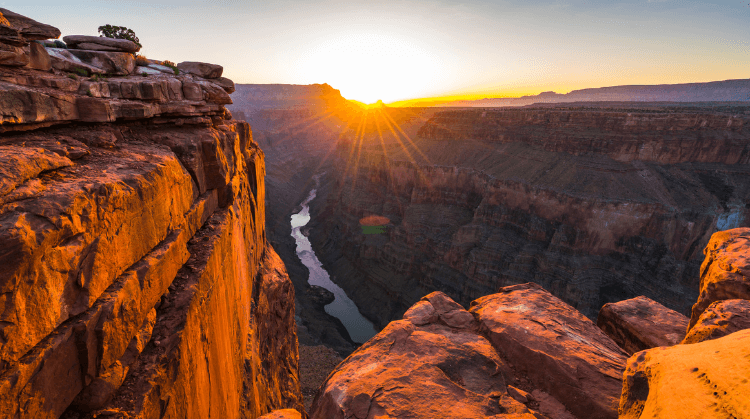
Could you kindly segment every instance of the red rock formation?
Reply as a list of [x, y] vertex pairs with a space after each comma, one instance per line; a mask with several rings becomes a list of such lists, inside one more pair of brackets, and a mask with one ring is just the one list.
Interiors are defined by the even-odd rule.
[[630, 355], [639, 351], [659, 346], [672, 346], [681, 342], [684, 337], [688, 322], [688, 318], [646, 297], [641, 296], [631, 299], [604, 305], [600, 311], [597, 320], [597, 326], [602, 330]]
[[270, 413], [262, 416], [257, 419], [302, 419], [302, 417], [298, 411], [293, 409], [283, 409], [281, 410], [277, 410]]
[[705, 309], [711, 304], [716, 301], [731, 299], [743, 299], [750, 300], [750, 228], [737, 228], [730, 230], [717, 232], [713, 234], [710, 241], [704, 250], [705, 258], [700, 270], [700, 295], [697, 302], [693, 306], [688, 332], [694, 326]]
[[689, 331], [682, 343], [685, 344], [696, 343], [721, 337], [735, 332], [741, 330], [750, 328], [750, 301], [746, 300], [732, 299], [734, 300], [723, 300], [714, 302], [703, 312], [694, 326]]
[[472, 303], [471, 311], [480, 323], [482, 331], [503, 358], [509, 361], [519, 382], [549, 394], [576, 416], [594, 418], [616, 417], [617, 403], [621, 387], [622, 373], [627, 356], [617, 345], [589, 320], [578, 312], [537, 285], [531, 283], [501, 288], [499, 293], [480, 298]]
[[533, 283], [503, 288], [500, 294], [490, 295], [474, 302], [469, 312], [442, 293], [435, 292], [423, 298], [406, 312], [403, 320], [393, 322], [339, 365], [319, 391], [311, 409], [311, 418], [378, 417], [445, 418], [483, 418], [488, 417], [613, 418], [617, 416], [617, 404], [626, 357], [622, 350], [585, 317]]
[[[56, 69], [45, 71], [0, 66], [0, 133], [0, 267], [0, 416], [24, 418], [59, 417], [153, 417], [250, 418], [284, 407], [302, 408], [298, 376], [297, 341], [294, 322], [294, 291], [278, 256], [265, 240], [264, 157], [245, 122], [233, 121], [223, 105], [229, 98], [222, 88], [195, 76], [110, 77], [104, 81], [71, 77]], [[119, 71], [100, 61], [98, 71], [115, 74]]]
[[640, 352], [629, 359], [625, 374], [619, 410], [622, 419], [652, 418], [744, 418], [750, 411], [750, 381], [747, 373], [750, 369], [750, 330], [744, 330], [714, 340], [688, 345], [678, 345], [667, 348], [659, 347]]

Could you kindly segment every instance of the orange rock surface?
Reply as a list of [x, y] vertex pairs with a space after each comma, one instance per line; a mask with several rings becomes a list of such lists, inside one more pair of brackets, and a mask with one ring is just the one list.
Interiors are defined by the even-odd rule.
[[631, 355], [639, 351], [659, 346], [670, 346], [680, 343], [684, 337], [688, 322], [687, 317], [656, 302], [644, 296], [613, 303], [605, 304], [598, 313], [597, 325], [622, 348]]
[[750, 380], [747, 375], [750, 370], [750, 330], [744, 330], [714, 340], [688, 345], [678, 345], [667, 348], [653, 348], [638, 353], [629, 359], [625, 374], [619, 410], [621, 419], [656, 418], [693, 418], [697, 419], [724, 418], [746, 418], [750, 412]]
[[688, 330], [694, 326], [705, 309], [712, 303], [716, 301], [731, 299], [743, 299], [750, 300], [750, 228], [738, 228], [714, 233], [704, 251], [705, 257], [700, 270], [700, 294], [698, 300], [693, 306]]
[[684, 344], [696, 343], [721, 337], [735, 332], [741, 330], [750, 328], [750, 300], [731, 299], [733, 300], [727, 300], [717, 301], [713, 303], [703, 312], [682, 342]]

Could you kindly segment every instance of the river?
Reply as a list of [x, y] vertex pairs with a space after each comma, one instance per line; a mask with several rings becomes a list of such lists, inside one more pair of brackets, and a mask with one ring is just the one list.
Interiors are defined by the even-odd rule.
[[[301, 204], [302, 210], [291, 216], [292, 237], [296, 240], [296, 252], [301, 261], [309, 270], [310, 274], [308, 280], [309, 284], [323, 287], [333, 293], [335, 297], [334, 301], [325, 306], [325, 311], [340, 320], [347, 330], [352, 340], [357, 343], [363, 343], [377, 333], [372, 323], [362, 316], [355, 304], [338, 285], [333, 282], [314, 252], [308, 238], [301, 232], [301, 228], [310, 222], [309, 203], [316, 197], [317, 187], [311, 190], [307, 198]], [[315, 176], [316, 187], [319, 179]]]

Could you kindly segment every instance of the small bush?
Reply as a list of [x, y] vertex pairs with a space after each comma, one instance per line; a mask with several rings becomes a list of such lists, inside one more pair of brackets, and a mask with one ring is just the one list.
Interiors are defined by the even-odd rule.
[[135, 56], [136, 60], [136, 64], [139, 66], [148, 66], [150, 63], [148, 59], [145, 56], [138, 54]]
[[73, 80], [77, 80], [77, 76], [74, 74], [70, 73], [66, 75], [68, 76], [67, 77]]
[[174, 71], [175, 75], [179, 75], [179, 70], [176, 65], [173, 62], [166, 60], [162, 62], [162, 65], [169, 67]]
[[63, 41], [59, 40], [54, 40], [54, 43], [55, 47], [60, 48], [67, 49], [67, 46]]
[[83, 77], [87, 77], [89, 76], [89, 72], [86, 70], [82, 68], [76, 68], [75, 71], [79, 76]]
[[98, 32], [104, 37], [119, 39], [124, 39], [132, 41], [140, 47], [142, 46], [134, 32], [134, 31], [126, 27], [109, 25], [110, 24], [98, 27]]
[[148, 73], [144, 72], [143, 72], [140, 74], [144, 77], [148, 77]]

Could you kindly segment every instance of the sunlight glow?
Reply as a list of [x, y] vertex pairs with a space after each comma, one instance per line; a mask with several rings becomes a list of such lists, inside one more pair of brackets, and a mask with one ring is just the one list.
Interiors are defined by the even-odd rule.
[[424, 47], [405, 39], [400, 39], [392, 35], [371, 33], [332, 37], [322, 41], [310, 48], [299, 64], [299, 72], [308, 80], [322, 80], [334, 86], [341, 91], [342, 96], [368, 104], [381, 100], [388, 102], [417, 97], [442, 80], [440, 61]]

